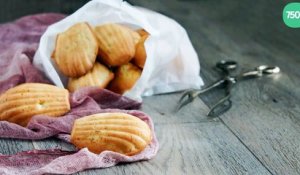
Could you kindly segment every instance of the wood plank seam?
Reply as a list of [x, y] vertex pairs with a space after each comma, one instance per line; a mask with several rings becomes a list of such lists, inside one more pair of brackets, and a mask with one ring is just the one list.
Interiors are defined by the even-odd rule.
[[226, 124], [222, 119], [223, 118], [220, 118], [220, 122], [232, 133], [245, 148], [249, 151], [258, 162], [260, 162], [260, 163], [270, 174], [274, 175], [274, 173], [265, 165], [264, 164], [255, 154], [242, 140], [237, 136], [239, 135], [235, 135], [237, 134], [227, 125]]

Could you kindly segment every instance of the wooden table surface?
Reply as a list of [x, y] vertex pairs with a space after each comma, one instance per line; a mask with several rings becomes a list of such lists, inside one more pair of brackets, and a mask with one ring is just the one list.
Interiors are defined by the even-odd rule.
[[[216, 62], [222, 59], [229, 59], [237, 61], [241, 72], [262, 64], [279, 65], [282, 71], [279, 75], [264, 77], [243, 82], [234, 88], [232, 97], [233, 105], [231, 109], [219, 118], [211, 119], [206, 116], [209, 107], [222, 96], [223, 91], [214, 92], [204, 95], [177, 113], [172, 112], [181, 94], [177, 93], [144, 98], [143, 111], [152, 116], [160, 145], [160, 149], [156, 157], [152, 160], [128, 164], [124, 164], [104, 169], [90, 170], [78, 173], [79, 175], [107, 174], [244, 174], [300, 174], [300, 68], [300, 29], [292, 29], [285, 26], [282, 21], [282, 10], [286, 2], [282, 1], [263, 0], [255, 1], [250, 0], [238, 1], [231, 0], [225, 1], [185, 0], [168, 0], [162, 1], [130, 0], [130, 3], [152, 9], [175, 19], [186, 29], [199, 56], [201, 67], [201, 75], [207, 85], [218, 78], [219, 74], [213, 69]], [[24, 150], [52, 148], [71, 149], [69, 145], [55, 139], [50, 139], [39, 141], [23, 141], [7, 139], [0, 139], [0, 153], [11, 154]], [[62, 1], [47, 1], [37, 10], [20, 10], [12, 15], [2, 13], [1, 22], [15, 18], [28, 13], [45, 11], [46, 8], [53, 11], [72, 12], [72, 8], [77, 8], [86, 1], [71, 1], [69, 6], [55, 8], [49, 4], [62, 4]], [[28, 0], [27, 5], [35, 1]]]

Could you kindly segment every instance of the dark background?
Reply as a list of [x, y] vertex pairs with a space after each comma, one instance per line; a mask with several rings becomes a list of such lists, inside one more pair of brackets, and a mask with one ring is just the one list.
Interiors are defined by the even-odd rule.
[[[237, 39], [242, 39], [247, 36], [254, 37], [254, 39], [266, 44], [271, 44], [275, 42], [279, 49], [283, 49], [288, 52], [298, 51], [300, 44], [300, 29], [292, 29], [285, 26], [282, 21], [282, 10], [287, 3], [292, 1], [257, 0], [259, 1], [247, 0], [238, 1], [230, 0], [216, 0], [212, 1], [206, 0], [168, 0], [162, 1], [156, 0], [150, 1], [128, 0], [132, 4], [143, 6], [160, 12], [175, 19], [185, 27], [189, 33], [195, 32], [188, 29], [193, 27], [183, 18], [199, 13], [200, 18], [205, 20], [201, 25], [195, 20], [195, 25], [201, 26], [202, 25], [206, 25], [205, 22], [211, 21], [217, 24], [217, 26], [231, 34], [237, 33]], [[71, 14], [90, 0], [0, 0], [0, 23], [5, 23], [16, 19], [22, 16], [32, 14], [47, 12], [57, 12], [67, 14]]]
[[8, 22], [18, 18], [25, 15], [46, 12], [57, 12], [61, 13], [68, 14], [72, 13], [89, 1], [90, 0], [0, 0], [0, 23]]

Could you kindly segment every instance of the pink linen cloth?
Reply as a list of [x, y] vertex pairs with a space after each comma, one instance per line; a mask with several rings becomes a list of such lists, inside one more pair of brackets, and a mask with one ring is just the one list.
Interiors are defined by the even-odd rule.
[[[50, 137], [56, 137], [68, 142], [70, 141], [70, 134], [74, 120], [87, 115], [106, 112], [124, 112], [135, 116], [146, 122], [151, 127], [153, 138], [150, 144], [139, 154], [132, 156], [127, 156], [117, 153], [109, 151], [105, 151], [99, 154], [94, 154], [85, 148], [80, 150], [71, 151], [67, 151], [55, 149], [45, 150], [36, 150], [21, 152], [14, 155], [4, 155], [0, 153], [0, 174], [60, 174], [70, 174], [87, 169], [94, 168], [101, 168], [113, 166], [121, 162], [132, 162], [142, 160], [149, 160], [155, 156], [159, 147], [154, 131], [153, 123], [150, 117], [146, 114], [137, 110], [142, 105], [135, 101], [111, 92], [107, 90], [93, 87], [88, 88], [84, 88], [70, 95], [71, 111], [62, 117], [54, 118], [41, 115], [32, 118], [27, 127], [23, 127], [6, 121], [0, 121], [0, 138], [6, 138], [25, 139], [29, 140], [42, 139]], [[32, 58], [37, 48], [40, 37], [50, 24], [62, 19], [65, 15], [49, 13], [29, 16], [24, 17], [12, 23], [0, 24], [0, 95], [10, 88], [23, 83], [30, 82], [51, 83], [41, 72], [32, 65]]]

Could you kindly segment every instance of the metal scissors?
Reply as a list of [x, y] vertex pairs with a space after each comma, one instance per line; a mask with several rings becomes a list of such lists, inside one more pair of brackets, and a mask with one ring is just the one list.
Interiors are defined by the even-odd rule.
[[261, 77], [261, 76], [269, 74], [275, 74], [280, 72], [280, 68], [276, 66], [272, 67], [264, 65], [261, 65], [257, 67], [253, 70], [246, 72], [240, 74], [235, 76], [231, 75], [231, 72], [235, 70], [237, 67], [237, 62], [233, 61], [228, 61], [222, 60], [222, 61], [216, 63], [216, 68], [221, 71], [224, 74], [222, 78], [213, 83], [207, 87], [203, 89], [197, 90], [199, 89], [194, 89], [184, 92], [179, 101], [176, 112], [177, 111], [178, 111], [184, 106], [192, 102], [195, 98], [204, 93], [214, 89], [218, 87], [222, 87], [225, 88], [225, 96], [222, 98], [216, 103], [211, 107], [209, 112], [207, 115], [212, 117], [216, 117], [222, 114], [230, 109], [232, 105], [232, 101], [230, 99], [231, 95], [231, 91], [234, 85], [239, 81], [248, 79]]

